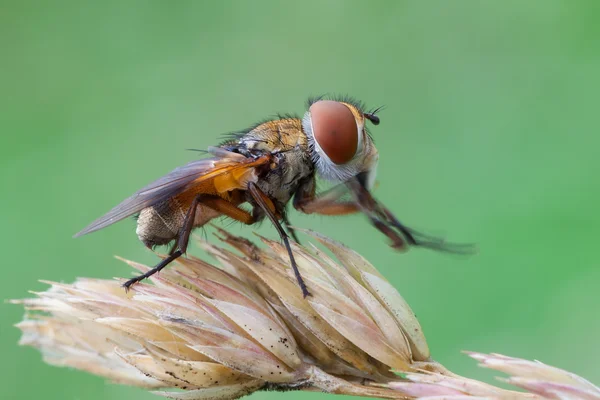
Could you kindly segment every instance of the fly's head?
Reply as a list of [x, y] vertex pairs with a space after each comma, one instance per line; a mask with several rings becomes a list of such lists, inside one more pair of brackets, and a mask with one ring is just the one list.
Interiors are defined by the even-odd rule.
[[378, 157], [378, 153], [366, 127], [366, 120], [374, 125], [378, 125], [380, 121], [376, 114], [377, 110], [370, 112], [364, 111], [359, 103], [351, 100], [318, 100], [310, 103], [309, 108], [302, 119], [302, 126], [308, 138], [311, 155], [317, 171], [323, 178], [332, 181], [342, 182], [358, 175], [365, 177], [365, 184], [368, 189], [372, 187], [375, 179]]

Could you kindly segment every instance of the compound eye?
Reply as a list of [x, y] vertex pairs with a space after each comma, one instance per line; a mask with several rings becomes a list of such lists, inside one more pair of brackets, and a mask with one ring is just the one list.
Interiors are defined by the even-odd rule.
[[311, 105], [309, 110], [311, 114], [313, 133], [314, 138], [324, 152], [331, 160], [334, 164], [344, 164], [350, 161], [356, 153], [359, 140], [357, 124], [354, 116], [347, 106], [339, 102], [326, 100], [316, 102]]

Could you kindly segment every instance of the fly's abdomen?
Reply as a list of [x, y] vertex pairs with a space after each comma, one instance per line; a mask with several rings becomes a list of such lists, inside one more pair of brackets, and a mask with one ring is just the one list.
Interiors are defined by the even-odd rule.
[[[165, 245], [174, 240], [177, 239], [183, 225], [190, 206], [189, 204], [183, 205], [175, 197], [168, 200], [142, 210], [139, 215], [138, 219], [136, 232], [140, 241], [142, 241], [147, 247], [152, 248], [156, 246]], [[197, 227], [201, 226], [221, 214], [201, 204], [197, 206], [195, 220], [193, 226]]]
[[168, 200], [144, 209], [140, 213], [137, 222], [137, 227], [136, 232], [139, 238], [147, 247], [151, 248], [155, 246], [166, 244], [176, 238], [185, 218], [185, 212], [173, 200]]

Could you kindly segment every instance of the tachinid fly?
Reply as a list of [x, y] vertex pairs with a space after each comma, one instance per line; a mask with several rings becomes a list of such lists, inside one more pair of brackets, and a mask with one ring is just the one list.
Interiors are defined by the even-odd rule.
[[[285, 206], [291, 201], [295, 209], [306, 214], [339, 215], [363, 212], [373, 225], [390, 239], [392, 248], [402, 249], [410, 245], [455, 252], [471, 252], [471, 245], [449, 245], [442, 240], [419, 233], [401, 224], [391, 212], [371, 195], [379, 156], [366, 126], [367, 121], [376, 126], [380, 121], [375, 111], [367, 112], [358, 102], [347, 99], [318, 99], [310, 101], [303, 118], [283, 117], [268, 121], [235, 135], [220, 145], [207, 149], [211, 157], [191, 162], [176, 169], [132, 195], [103, 216], [75, 235], [77, 237], [103, 228], [134, 214], [138, 214], [136, 234], [148, 248], [173, 243], [169, 255], [151, 270], [124, 283], [126, 288], [156, 273], [186, 252], [191, 231], [215, 218], [225, 216], [249, 225], [267, 218], [273, 223], [287, 249], [291, 265], [304, 296], [310, 295], [298, 270], [284, 225], [291, 236], [296, 238], [289, 226]], [[338, 184], [323, 193], [316, 193], [316, 176]], [[241, 206], [246, 203], [250, 206], [250, 211]]]

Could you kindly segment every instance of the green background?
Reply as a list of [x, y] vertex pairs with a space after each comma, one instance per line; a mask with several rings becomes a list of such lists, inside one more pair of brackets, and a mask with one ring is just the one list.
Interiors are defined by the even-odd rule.
[[[2, 253], [0, 292], [4, 299], [27, 297], [27, 290], [43, 290], [38, 278], [70, 282], [78, 276], [106, 278], [129, 275], [129, 268], [112, 258], [114, 254], [149, 263], [157, 260], [138, 243], [131, 219], [75, 241], [70, 236], [151, 180], [199, 156], [184, 149], [215, 145], [221, 133], [239, 129], [278, 112], [303, 113], [306, 97], [323, 93], [348, 93], [373, 106], [385, 105], [381, 125], [372, 129], [381, 157], [376, 195], [410, 226], [480, 245], [480, 253], [469, 259], [420, 250], [396, 254], [362, 216], [330, 218], [291, 215], [295, 225], [312, 228], [350, 245], [373, 262], [399, 289], [419, 316], [435, 358], [457, 373], [491, 381], [493, 373], [480, 369], [460, 351], [464, 349], [539, 359], [600, 382], [599, 185], [600, 2], [596, 1], [412, 1], [205, 2], [201, 1], [3, 2], [0, 8], [0, 210]], [[142, 390], [107, 384], [95, 376], [43, 364], [37, 350], [17, 347], [18, 331], [12, 326], [24, 315], [20, 306], [0, 305], [0, 399], [152, 399]], [[288, 398], [325, 398], [324, 394], [289, 393]], [[252, 229], [233, 225], [232, 231], [249, 235]], [[278, 398], [278, 393], [259, 393], [254, 398]], [[276, 237], [268, 223], [259, 232]]]

